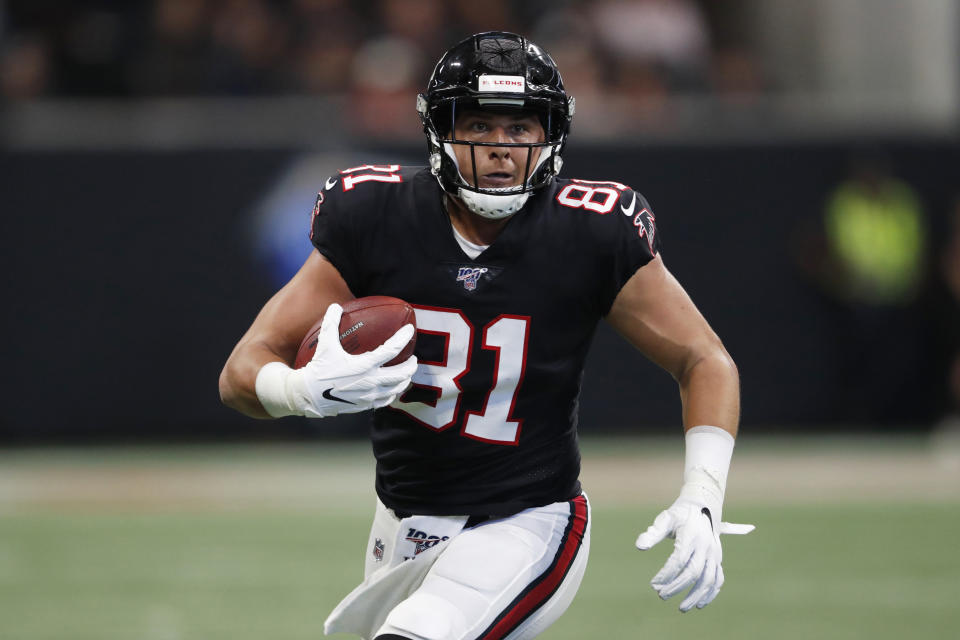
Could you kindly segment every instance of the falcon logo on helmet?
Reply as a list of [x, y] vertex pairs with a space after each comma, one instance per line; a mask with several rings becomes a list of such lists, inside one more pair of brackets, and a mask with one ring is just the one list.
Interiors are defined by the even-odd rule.
[[[417, 109], [426, 136], [431, 170], [447, 193], [457, 197], [474, 213], [490, 219], [501, 219], [519, 211], [533, 192], [549, 184], [562, 168], [561, 156], [574, 112], [574, 99], [566, 94], [559, 71], [549, 54], [522, 36], [506, 32], [485, 32], [470, 37], [456, 45], [443, 55], [433, 71], [426, 91], [417, 96]], [[545, 141], [532, 143], [480, 142], [455, 139], [454, 129], [457, 113], [470, 108], [529, 111], [536, 114], [544, 129]], [[473, 162], [478, 147], [525, 147], [529, 149], [522, 180], [518, 186], [480, 188], [476, 175], [470, 182], [461, 175], [453, 145], [468, 145]]]

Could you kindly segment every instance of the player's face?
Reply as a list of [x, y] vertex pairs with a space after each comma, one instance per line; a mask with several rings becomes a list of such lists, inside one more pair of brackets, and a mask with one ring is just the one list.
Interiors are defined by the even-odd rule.
[[[471, 159], [471, 146], [453, 144], [461, 174], [468, 184], [475, 184], [482, 188], [499, 188], [521, 185], [526, 171], [532, 171], [543, 148], [483, 146], [473, 147], [475, 159]], [[539, 119], [535, 114], [527, 112], [509, 113], [494, 113], [478, 110], [469, 110], [457, 116], [454, 133], [456, 139], [473, 142], [532, 143], [543, 142], [546, 138]], [[529, 158], [529, 170], [527, 163], [531, 151], [534, 155]], [[473, 171], [475, 161], [476, 177]]]

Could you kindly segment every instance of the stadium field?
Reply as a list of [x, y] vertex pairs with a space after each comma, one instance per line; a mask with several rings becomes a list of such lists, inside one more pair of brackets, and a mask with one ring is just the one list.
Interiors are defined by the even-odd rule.
[[[0, 452], [0, 640], [314, 639], [321, 637], [324, 617], [359, 579], [372, 504], [372, 465], [367, 444], [15, 450]], [[960, 452], [947, 443], [916, 439], [746, 440], [738, 447], [724, 519], [758, 525], [749, 537], [724, 537], [727, 583], [717, 601], [702, 611], [678, 614], [679, 598], [662, 603], [647, 584], [670, 550], [666, 544], [644, 554], [633, 549], [633, 538], [675, 494], [680, 476], [681, 440], [586, 438], [583, 481], [593, 503], [592, 560], [578, 597], [565, 617], [542, 637], [550, 639], [712, 638], [844, 639], [957, 638], [960, 624]]]

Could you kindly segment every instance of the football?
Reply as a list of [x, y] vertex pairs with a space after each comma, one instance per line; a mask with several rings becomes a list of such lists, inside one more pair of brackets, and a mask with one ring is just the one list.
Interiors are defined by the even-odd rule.
[[[405, 324], [412, 324], [416, 328], [414, 308], [401, 299], [385, 296], [369, 296], [355, 299], [342, 304], [343, 312], [339, 326], [339, 336], [342, 347], [347, 353], [358, 354], [371, 351], [382, 344]], [[295, 368], [300, 368], [308, 363], [314, 355], [322, 322], [322, 317], [307, 333], [300, 345], [295, 362]], [[397, 356], [386, 364], [386, 366], [398, 364], [404, 361], [412, 355], [416, 340], [416, 332], [410, 341]]]

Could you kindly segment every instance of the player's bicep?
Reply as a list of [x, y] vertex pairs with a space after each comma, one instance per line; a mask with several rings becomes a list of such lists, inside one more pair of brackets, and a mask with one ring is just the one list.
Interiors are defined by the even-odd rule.
[[314, 250], [294, 277], [266, 303], [241, 341], [246, 344], [262, 346], [292, 364], [301, 340], [313, 324], [320, 318], [331, 303], [342, 303], [355, 297], [338, 271], [323, 255]]
[[675, 277], [666, 268], [658, 254], [646, 265], [638, 269], [618, 293], [607, 316], [607, 321], [623, 336], [651, 360], [669, 372], [677, 379], [704, 353], [722, 346], [718, 338]]

